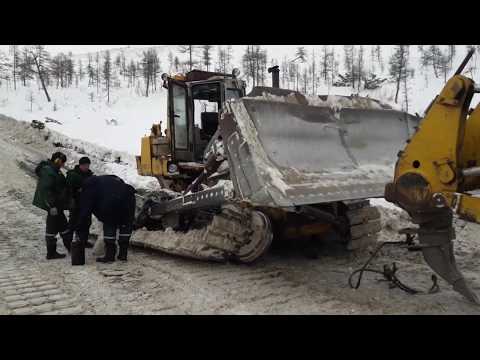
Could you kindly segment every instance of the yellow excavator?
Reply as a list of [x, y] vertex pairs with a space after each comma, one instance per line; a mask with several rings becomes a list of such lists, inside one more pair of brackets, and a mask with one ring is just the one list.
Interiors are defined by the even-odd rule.
[[472, 222], [480, 223], [480, 198], [470, 192], [480, 189], [480, 103], [473, 110], [470, 106], [473, 96], [480, 91], [472, 79], [461, 74], [474, 52], [470, 50], [453, 77], [449, 79], [440, 94], [436, 96], [427, 109], [424, 116], [415, 132], [407, 142], [406, 146], [399, 152], [394, 174], [394, 180], [385, 186], [385, 199], [396, 204], [408, 212], [414, 222], [420, 226], [413, 231], [418, 234], [419, 246], [428, 265], [457, 291], [476, 304], [480, 303], [478, 298], [468, 285], [456, 265], [452, 241], [455, 237], [453, 225], [453, 214], [457, 214], [460, 218]]

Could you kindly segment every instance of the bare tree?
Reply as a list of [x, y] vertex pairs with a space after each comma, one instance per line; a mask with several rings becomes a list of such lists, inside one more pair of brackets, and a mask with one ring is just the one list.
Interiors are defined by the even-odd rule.
[[212, 59], [211, 54], [212, 45], [203, 45], [202, 48], [202, 56], [203, 64], [206, 68], [206, 71], [209, 71], [209, 68], [211, 64]]
[[167, 71], [171, 72], [172, 72], [172, 71], [174, 67], [174, 57], [172, 52], [170, 50], [168, 56], [169, 70]]
[[439, 74], [439, 69], [441, 61], [441, 55], [442, 57], [441, 51], [438, 45], [430, 45], [429, 48], [424, 50], [422, 56], [421, 61], [423, 66], [432, 66], [433, 71], [436, 78], [438, 78]]
[[265, 76], [266, 66], [268, 62], [267, 59], [267, 54], [266, 50], [261, 49], [260, 45], [248, 45], [244, 54], [242, 57], [242, 66], [247, 78], [247, 82], [251, 82], [249, 81], [252, 80], [252, 86], [257, 86], [261, 84], [263, 85], [265, 80]]
[[325, 45], [323, 45], [321, 55], [321, 75], [325, 83], [327, 83], [328, 77], [329, 57], [328, 47]]
[[78, 72], [77, 70], [79, 80], [82, 81], [83, 81], [85, 75], [82, 62], [80, 58], [78, 61]]
[[97, 89], [97, 94], [99, 93], [100, 79], [100, 54], [98, 51], [95, 56], [95, 81]]
[[11, 45], [10, 48], [10, 52], [12, 55], [12, 71], [13, 71], [12, 75], [14, 86], [14, 90], [16, 90], [16, 89], [17, 69], [19, 60], [19, 54], [18, 45]]
[[454, 45], [448, 45], [448, 54], [449, 64], [450, 70], [453, 66], [453, 61], [456, 54], [456, 46]]
[[125, 82], [125, 80], [127, 75], [127, 71], [126, 58], [124, 53], [122, 49], [121, 54], [121, 75], [123, 75], [123, 78]]
[[296, 64], [296, 72], [295, 70], [296, 78], [296, 91], [300, 90], [299, 89], [300, 68], [299, 62], [300, 63], [304, 63], [308, 60], [306, 59], [307, 53], [304, 47], [297, 47], [295, 55], [295, 58], [291, 62]]
[[315, 95], [316, 94], [317, 76], [317, 70], [316, 63], [317, 59], [316, 58], [315, 51], [313, 48], [312, 52], [310, 69], [311, 75], [312, 90], [312, 94]]
[[352, 45], [345, 45], [344, 48], [344, 63], [347, 74], [349, 73], [352, 84], [351, 84], [354, 89], [355, 87], [355, 76], [354, 55], [354, 46]]
[[102, 72], [102, 76], [107, 94], [107, 104], [108, 102], [109, 104], [111, 83], [113, 75], [112, 68], [112, 64], [110, 52], [111, 51], [107, 50], [104, 55], [104, 60]]
[[231, 69], [231, 65], [233, 58], [233, 50], [232, 45], [228, 45], [226, 50], [225, 69], [225, 73], [229, 72]]
[[33, 103], [35, 99], [33, 93], [34, 92], [30, 90], [27, 95], [26, 101], [27, 100], [30, 104], [30, 112], [33, 112]]
[[474, 77], [474, 73], [475, 75], [477, 71], [477, 61], [478, 55], [477, 57], [477, 52], [480, 52], [480, 45], [467, 45], [467, 49], [468, 51], [473, 50], [475, 51], [473, 57], [472, 61], [469, 62], [465, 70], [465, 73], [469, 73], [470, 75], [470, 77]]
[[370, 75], [375, 73], [375, 48], [376, 47], [372, 46], [370, 48], [370, 66], [369, 71]]
[[68, 87], [70, 87], [72, 85], [74, 76], [75, 76], [75, 71], [73, 59], [73, 55], [70, 51], [65, 59], [65, 68], [67, 83]]
[[4, 80], [7, 82], [7, 90], [10, 78], [10, 65], [11, 67], [10, 61], [4, 53], [0, 51], [0, 84], [1, 86], [1, 81]]
[[402, 81], [406, 82], [405, 83], [405, 88], [407, 88], [406, 78], [411, 75], [411, 71], [408, 67], [409, 55], [409, 45], [396, 45], [394, 51], [389, 61], [390, 67], [390, 73], [396, 84], [395, 103], [398, 103], [398, 96], [400, 88]]
[[36, 73], [41, 83], [44, 92], [48, 102], [52, 101], [51, 100], [45, 83], [45, 78], [48, 74], [49, 68], [48, 70], [47, 65], [50, 60], [50, 55], [45, 49], [44, 45], [36, 45], [30, 49], [30, 54], [35, 64], [36, 68]]
[[383, 73], [384, 69], [384, 64], [382, 56], [382, 49], [380, 45], [376, 45], [374, 49], [376, 59], [382, 73]]
[[307, 93], [308, 81], [308, 75], [307, 70], [305, 67], [303, 71], [303, 77], [302, 75], [303, 81], [303, 93], [305, 94]]
[[142, 73], [144, 80], [146, 84], [146, 97], [148, 97], [150, 87], [153, 86], [156, 90], [156, 79], [160, 71], [160, 66], [158, 57], [157, 53], [155, 49], [150, 49], [147, 51], [143, 52], [143, 58], [141, 64]]
[[295, 87], [298, 71], [297, 64], [294, 63], [290, 61], [288, 63], [289, 85], [289, 88], [293, 88]]
[[221, 46], [218, 46], [217, 51], [217, 71], [221, 73], [226, 73], [227, 71], [227, 53], [225, 49]]
[[63, 76], [64, 70], [63, 53], [59, 53], [51, 59], [50, 64], [50, 71], [51, 75], [55, 80], [56, 78], [56, 84], [57, 90], [59, 86], [63, 87]]
[[403, 79], [403, 85], [404, 103], [404, 109], [408, 114], [409, 108], [408, 89], [408, 84], [407, 82], [408, 76], [404, 76]]
[[33, 60], [28, 47], [24, 46], [26, 47], [23, 47], [21, 52], [20, 61], [18, 65], [19, 70], [18, 73], [19, 77], [23, 83], [23, 86], [27, 86], [27, 81], [28, 81], [34, 78], [33, 64]]
[[191, 71], [197, 62], [194, 58], [196, 47], [195, 45], [179, 45], [179, 52], [188, 54], [188, 59], [186, 63], [188, 67], [189, 71]]
[[289, 88], [289, 81], [288, 62], [286, 57], [284, 56], [283, 60], [282, 61], [280, 69], [281, 71], [281, 78], [282, 88]]
[[88, 84], [89, 88], [92, 84], [93, 85], [95, 77], [95, 73], [94, 69], [92, 65], [92, 55], [90, 54], [88, 54], [87, 74], [88, 78]]
[[176, 56], [175, 55], [174, 62], [174, 67], [176, 72], [178, 72], [180, 67], [180, 61], [178, 57]]
[[358, 52], [358, 55], [356, 63], [357, 69], [356, 68], [357, 78], [357, 89], [360, 90], [361, 83], [364, 78], [364, 49], [362, 45], [361, 45]]
[[336, 58], [335, 49], [333, 46], [329, 55], [330, 59], [329, 64], [329, 70], [328, 68], [330, 75], [330, 83], [333, 84], [338, 73], [339, 63]]
[[150, 53], [152, 64], [152, 69], [151, 73], [152, 79], [154, 86], [155, 92], [157, 89], [157, 80], [160, 73], [160, 61], [156, 49], [151, 49]]
[[134, 61], [132, 59], [127, 69], [128, 75], [128, 87], [134, 86], [137, 75], [137, 67]]
[[447, 77], [451, 69], [451, 65], [452, 61], [451, 62], [450, 54], [441, 54], [438, 59], [438, 65], [437, 65], [439, 70], [443, 75], [444, 79], [444, 83], [446, 83], [447, 79]]

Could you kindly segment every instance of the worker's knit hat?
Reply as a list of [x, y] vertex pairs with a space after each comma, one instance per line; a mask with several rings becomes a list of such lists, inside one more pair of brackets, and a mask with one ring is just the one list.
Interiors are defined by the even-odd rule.
[[79, 164], [81, 165], [85, 164], [89, 164], [91, 163], [89, 158], [87, 157], [82, 157], [81, 159], [80, 157]]

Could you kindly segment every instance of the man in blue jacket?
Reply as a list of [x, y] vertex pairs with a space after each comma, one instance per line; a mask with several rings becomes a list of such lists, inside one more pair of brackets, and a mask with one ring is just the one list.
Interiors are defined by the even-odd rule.
[[[103, 227], [105, 246], [105, 256], [97, 259], [98, 262], [108, 263], [115, 261], [117, 233], [119, 230], [118, 239], [119, 249], [118, 260], [126, 261], [129, 243], [132, 232], [135, 215], [135, 189], [118, 177], [114, 175], [105, 175], [103, 176], [91, 176], [84, 182], [82, 191], [80, 195], [79, 214], [76, 228], [80, 237], [84, 237], [88, 232], [89, 220], [92, 214], [100, 221], [103, 222]], [[80, 238], [80, 242], [88, 240]]]

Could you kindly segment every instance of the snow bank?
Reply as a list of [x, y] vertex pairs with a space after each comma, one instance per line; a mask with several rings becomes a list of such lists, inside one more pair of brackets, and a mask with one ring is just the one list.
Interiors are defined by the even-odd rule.
[[[91, 169], [97, 174], [111, 174], [119, 176], [126, 182], [137, 188], [149, 190], [154, 190], [159, 188], [158, 182], [155, 178], [141, 176], [137, 173], [135, 156], [128, 153], [113, 150], [85, 141], [71, 138], [48, 128], [41, 130], [33, 129], [28, 123], [4, 117], [0, 115], [1, 128], [3, 133], [9, 137], [12, 141], [21, 142], [43, 152], [48, 155], [56, 151], [63, 151], [67, 156], [67, 167], [72, 168], [77, 164], [79, 159], [83, 156], [88, 156], [92, 162]], [[33, 161], [37, 161], [41, 159], [30, 159]]]
[[404, 210], [397, 206], [392, 203], [387, 201], [383, 198], [373, 198], [369, 199], [371, 204], [374, 206], [381, 207], [398, 211], [402, 211]]
[[[16, 94], [12, 91], [8, 92], [5, 88], [0, 88], [0, 112], [16, 119], [29, 122], [36, 120], [44, 122], [46, 117], [59, 121], [62, 125], [54, 123], [46, 123], [47, 127], [71, 138], [84, 140], [114, 150], [136, 155], [140, 154], [140, 145], [141, 137], [149, 134], [152, 124], [161, 122], [166, 127], [166, 90], [162, 89], [147, 98], [138, 93], [134, 88], [124, 88], [112, 90], [110, 105], [106, 103], [106, 99], [96, 95], [96, 89], [84, 86], [78, 88], [58, 89], [49, 89], [52, 102], [47, 102], [44, 94], [40, 92], [34, 95], [35, 99], [31, 111], [29, 103], [24, 98], [30, 93], [28, 88], [18, 87]], [[89, 94], [93, 94], [93, 102]]]

